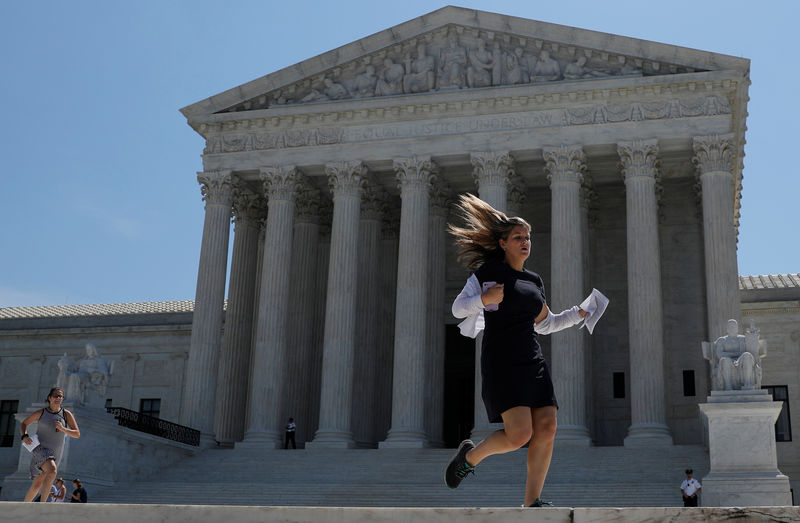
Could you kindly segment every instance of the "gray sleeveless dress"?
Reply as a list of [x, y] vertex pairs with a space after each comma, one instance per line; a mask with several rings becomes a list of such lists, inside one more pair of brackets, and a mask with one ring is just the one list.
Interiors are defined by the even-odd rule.
[[57, 413], [52, 413], [45, 408], [38, 422], [37, 433], [39, 440], [39, 444], [32, 452], [32, 456], [30, 466], [30, 475], [32, 479], [41, 474], [41, 467], [48, 459], [53, 459], [58, 467], [60, 463], [65, 442], [66, 434], [56, 430], [56, 421], [60, 421], [62, 425], [67, 426], [63, 408]]

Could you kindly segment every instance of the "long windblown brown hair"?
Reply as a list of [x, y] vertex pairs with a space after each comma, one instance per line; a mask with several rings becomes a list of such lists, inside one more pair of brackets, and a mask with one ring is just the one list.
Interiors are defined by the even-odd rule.
[[500, 239], [506, 240], [514, 227], [522, 226], [531, 232], [531, 227], [524, 219], [517, 217], [509, 217], [472, 194], [462, 194], [456, 207], [459, 215], [464, 220], [465, 226], [459, 227], [448, 223], [448, 232], [455, 237], [455, 243], [458, 249], [458, 260], [464, 264], [469, 270], [474, 271], [490, 259], [504, 260], [504, 253], [499, 244]]

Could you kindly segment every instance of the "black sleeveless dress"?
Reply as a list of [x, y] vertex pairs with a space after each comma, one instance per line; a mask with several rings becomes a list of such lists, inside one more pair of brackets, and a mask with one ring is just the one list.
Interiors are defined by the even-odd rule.
[[540, 313], [546, 300], [543, 282], [539, 275], [529, 270], [517, 271], [502, 261], [488, 260], [474, 273], [482, 288], [485, 282], [504, 283], [504, 298], [497, 311], [484, 311], [485, 325], [482, 344], [481, 366], [482, 382], [482, 396], [489, 420], [492, 424], [502, 422], [501, 414], [512, 407], [523, 406], [534, 408], [557, 405], [549, 368], [544, 358], [534, 329], [535, 319]]

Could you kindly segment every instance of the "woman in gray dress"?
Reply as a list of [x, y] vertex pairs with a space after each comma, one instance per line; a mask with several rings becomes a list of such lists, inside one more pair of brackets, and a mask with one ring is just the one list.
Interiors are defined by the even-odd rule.
[[[48, 493], [57, 474], [61, 459], [66, 436], [80, 438], [80, 431], [73, 414], [61, 406], [64, 398], [64, 393], [62, 389], [57, 387], [51, 389], [46, 399], [48, 406], [31, 414], [21, 423], [22, 441], [27, 444], [31, 444], [31, 439], [26, 430], [29, 425], [38, 422], [36, 434], [39, 440], [39, 444], [32, 452], [30, 468], [30, 473], [33, 483], [24, 497], [25, 502], [33, 500], [39, 491]], [[46, 501], [46, 496], [42, 496], [41, 502]]]

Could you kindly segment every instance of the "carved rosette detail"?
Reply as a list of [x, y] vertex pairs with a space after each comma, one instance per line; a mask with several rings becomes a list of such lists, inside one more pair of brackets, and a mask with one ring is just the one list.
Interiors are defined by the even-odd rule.
[[365, 187], [362, 197], [361, 208], [361, 219], [381, 221], [386, 205], [384, 190], [380, 187], [369, 182]]
[[260, 176], [264, 190], [267, 195], [270, 202], [282, 200], [287, 201], [295, 201], [298, 184], [302, 181], [302, 175], [295, 166], [276, 166], [261, 169]]
[[202, 199], [206, 202], [206, 205], [217, 205], [228, 206], [232, 205], [233, 191], [232, 174], [228, 169], [224, 171], [202, 172], [197, 172], [197, 179], [201, 186]]
[[360, 161], [351, 161], [347, 162], [338, 162], [330, 163], [325, 165], [325, 172], [328, 177], [329, 186], [334, 196], [344, 196], [360, 198], [366, 181], [367, 169], [365, 165]]
[[571, 182], [581, 184], [586, 170], [585, 155], [581, 146], [565, 145], [567, 146], [547, 147], [543, 148], [543, 156], [548, 174], [547, 177], [551, 184], [558, 182]]
[[617, 150], [620, 157], [620, 164], [622, 168], [622, 173], [626, 182], [630, 179], [636, 177], [645, 177], [658, 178], [658, 169], [660, 162], [657, 157], [659, 150], [658, 141], [654, 139], [652, 140], [637, 140], [626, 142], [621, 142], [617, 144]]
[[514, 161], [512, 156], [507, 152], [489, 152], [471, 153], [470, 158], [473, 168], [473, 176], [478, 187], [487, 186], [504, 186], [508, 187], [509, 181], [509, 176], [513, 173]]
[[734, 138], [733, 134], [726, 134], [724, 135], [715, 135], [696, 137], [693, 138], [693, 146], [695, 155], [692, 161], [696, 165], [700, 175], [711, 172], [733, 172], [733, 160], [735, 156], [734, 143]]
[[410, 190], [427, 190], [436, 177], [436, 167], [429, 157], [413, 157], [409, 158], [401, 158], [393, 160], [393, 166], [395, 170], [401, 191], [402, 192]]
[[320, 190], [310, 185], [308, 182], [304, 181], [298, 186], [296, 199], [295, 216], [296, 223], [319, 223]]

